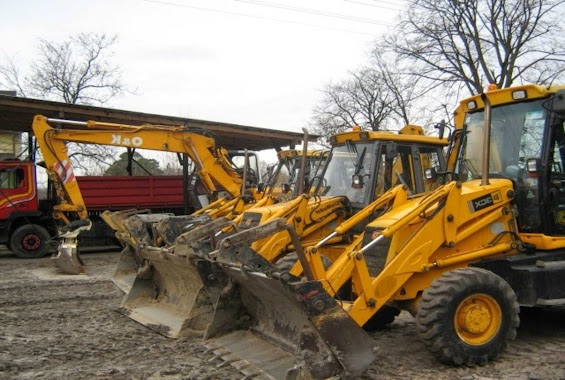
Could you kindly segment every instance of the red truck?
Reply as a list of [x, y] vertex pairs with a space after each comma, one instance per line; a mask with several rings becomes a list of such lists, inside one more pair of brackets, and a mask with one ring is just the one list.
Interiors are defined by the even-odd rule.
[[[53, 244], [46, 243], [57, 236], [57, 221], [53, 216], [53, 207], [59, 202], [57, 197], [50, 188], [47, 199], [39, 199], [36, 178], [35, 164], [30, 161], [1, 161], [0, 166], [0, 244], [4, 244], [19, 257], [28, 258], [42, 257], [58, 244], [55, 240]], [[92, 229], [81, 234], [81, 240], [86, 244], [99, 244], [114, 241], [114, 232], [98, 217], [103, 210], [115, 211], [134, 208], [141, 209], [150, 209], [157, 212], [183, 213], [184, 205], [183, 176], [177, 176], [76, 176], [84, 202], [93, 225]]]

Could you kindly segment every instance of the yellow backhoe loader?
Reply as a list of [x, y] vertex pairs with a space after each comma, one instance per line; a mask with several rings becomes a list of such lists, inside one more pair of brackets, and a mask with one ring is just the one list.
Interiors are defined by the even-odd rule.
[[[305, 244], [318, 241], [336, 228], [339, 223], [366, 206], [397, 182], [402, 183], [413, 193], [427, 192], [439, 179], [431, 170], [441, 171], [445, 167], [443, 150], [448, 144], [446, 139], [436, 137], [424, 136], [422, 128], [408, 125], [398, 134], [387, 132], [372, 132], [357, 130], [336, 135], [331, 138], [332, 147], [323, 170], [309, 179], [310, 185], [306, 191], [292, 199], [266, 206], [252, 206], [235, 223], [223, 218], [200, 226], [178, 236], [174, 243], [166, 247], [145, 246], [139, 250], [140, 256], [152, 265], [150, 275], [138, 274], [132, 287], [122, 303], [122, 311], [133, 319], [170, 337], [194, 335], [206, 335], [213, 314], [222, 314], [216, 310], [217, 300], [225, 290], [227, 277], [216, 270], [208, 255], [216, 249], [216, 242], [226, 236], [226, 230], [231, 227], [228, 235], [238, 231], [253, 230], [256, 225], [262, 226], [272, 220], [282, 218], [292, 227], [296, 234], [292, 239], [286, 232], [278, 232], [257, 243], [255, 248], [262, 254], [262, 260], [274, 263], [280, 268], [288, 265], [281, 259], [291, 256], [296, 262], [295, 250], [299, 241]], [[334, 237], [332, 243], [348, 244], [350, 235]], [[334, 257], [328, 254], [329, 261]]]
[[[66, 146], [67, 142], [115, 146], [169, 152], [184, 153], [194, 162], [195, 172], [212, 198], [224, 199], [220, 193], [225, 192], [230, 197], [238, 197], [244, 191], [252, 192], [251, 197], [255, 196], [253, 188], [246, 190], [246, 182], [236, 168], [229, 161], [226, 150], [217, 147], [213, 138], [188, 130], [183, 127], [175, 127], [152, 125], [135, 126], [92, 121], [84, 122], [56, 119], [49, 119], [38, 114], [34, 119], [32, 129], [44, 159], [46, 168], [57, 193], [59, 202], [53, 209], [54, 218], [68, 225], [71, 221], [88, 219], [88, 213], [77, 180], [73, 174]], [[68, 239], [53, 261], [65, 272], [73, 274], [84, 273], [84, 268], [76, 249]], [[76, 226], [85, 229], [84, 225], [80, 223]]]
[[[375, 358], [374, 341], [361, 329], [386, 308], [406, 309], [415, 316], [419, 335], [427, 348], [441, 361], [457, 365], [481, 365], [498, 357], [516, 333], [520, 307], [565, 305], [565, 289], [561, 280], [565, 272], [565, 103], [565, 86], [543, 86], [528, 85], [491, 91], [463, 100], [455, 112], [456, 136], [449, 158], [452, 180], [426, 195], [410, 196], [403, 185], [382, 195], [390, 207], [367, 223], [348, 245], [343, 245], [330, 266], [324, 265], [321, 254], [333, 249], [331, 239], [351, 229], [360, 221], [352, 219], [314, 245], [298, 249], [302, 271], [295, 266], [289, 273], [280, 270], [251, 248], [254, 239], [284, 230], [291, 235], [297, 235], [284, 219], [224, 238], [213, 253], [215, 271], [227, 275], [225, 292], [219, 297], [216, 314], [207, 333], [207, 345], [236, 367], [249, 363], [245, 371], [261, 371], [274, 378], [325, 378], [333, 376], [347, 377], [361, 374]], [[268, 360], [252, 350], [252, 344], [261, 344], [274, 355]]]

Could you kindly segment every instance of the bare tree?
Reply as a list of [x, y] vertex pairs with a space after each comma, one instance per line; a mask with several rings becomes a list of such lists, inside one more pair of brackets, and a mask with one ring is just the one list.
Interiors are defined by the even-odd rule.
[[[9, 88], [15, 88], [21, 96], [40, 98], [74, 104], [87, 104], [102, 105], [125, 92], [129, 92], [122, 80], [119, 68], [111, 61], [113, 54], [112, 48], [117, 43], [117, 35], [109, 36], [105, 34], [87, 33], [80, 33], [70, 37], [61, 43], [40, 39], [37, 49], [36, 60], [28, 66], [27, 75], [23, 75], [22, 67], [16, 64], [14, 60], [6, 55], [0, 64], [0, 85]], [[100, 172], [104, 170], [113, 162], [117, 151], [110, 146], [77, 144], [69, 143], [69, 151], [75, 167], [85, 173]]]
[[382, 128], [382, 123], [391, 113], [389, 105], [390, 100], [379, 98], [385, 92], [379, 91], [379, 82], [371, 69], [362, 69], [351, 73], [351, 79], [336, 83], [329, 83], [322, 92], [323, 96], [321, 103], [314, 110], [313, 123], [315, 133], [331, 134], [344, 131], [356, 125], [371, 130], [378, 130]]
[[407, 0], [407, 11], [399, 16], [399, 21], [394, 31], [376, 43], [368, 67], [351, 73], [350, 79], [337, 84], [328, 84], [323, 91], [323, 99], [314, 110], [311, 130], [326, 135], [341, 131], [353, 125], [375, 130], [385, 129], [415, 122], [424, 125], [440, 118], [449, 120], [457, 98], [481, 92], [486, 84], [495, 83], [499, 88], [508, 87], [515, 83], [533, 83], [545, 85], [565, 79], [565, 43], [561, 18], [565, 15], [565, 0]]
[[37, 58], [30, 66], [29, 73], [23, 79], [18, 67], [11, 58], [5, 56], [5, 61], [0, 66], [0, 83], [11, 88], [15, 87], [22, 96], [29, 97], [34, 97], [60, 101], [72, 104], [105, 104], [111, 99], [127, 91], [126, 87], [122, 81], [120, 69], [111, 63], [112, 52], [111, 48], [117, 41], [117, 35], [108, 37], [104, 34], [86, 33], [81, 33], [76, 36], [72, 36], [60, 43], [41, 39], [37, 49]]
[[389, 124], [393, 124], [396, 129], [405, 125], [413, 123], [426, 124], [430, 122], [430, 114], [437, 111], [439, 107], [431, 108], [429, 98], [433, 96], [435, 86], [429, 86], [421, 77], [414, 75], [411, 68], [403, 66], [396, 55], [378, 47], [372, 50], [370, 65], [375, 71], [379, 73], [380, 79], [384, 84], [382, 90], [386, 92], [389, 99], [393, 99], [390, 104], [391, 112]]
[[[355, 125], [360, 126], [364, 129], [376, 131], [383, 130], [397, 130], [406, 124], [423, 119], [423, 112], [415, 112], [415, 105], [420, 98], [424, 97], [428, 89], [417, 86], [421, 78], [411, 76], [401, 71], [394, 59], [394, 54], [387, 53], [383, 50], [375, 49], [372, 54], [369, 66], [350, 72], [349, 78], [337, 84], [330, 83], [324, 88], [321, 102], [315, 107], [311, 123], [312, 131], [326, 136], [346, 130]], [[411, 116], [413, 112], [417, 113], [416, 117]]]
[[5, 53], [4, 53], [3, 59], [0, 63], [0, 86], [5, 89], [16, 90], [16, 92], [22, 96], [27, 97], [26, 92], [27, 92], [22, 82], [23, 78], [20, 70], [14, 59], [10, 57]]
[[484, 86], [491, 83], [497, 84], [498, 88], [508, 87], [517, 82], [530, 82], [538, 84], [550, 84], [555, 81], [565, 79], [565, 44], [563, 36], [562, 18], [565, 14], [564, 0], [408, 0], [407, 12], [401, 15], [396, 30], [385, 38], [385, 46], [398, 54], [400, 58], [416, 66], [413, 73], [432, 82], [451, 87], [463, 86], [471, 93], [481, 92]]

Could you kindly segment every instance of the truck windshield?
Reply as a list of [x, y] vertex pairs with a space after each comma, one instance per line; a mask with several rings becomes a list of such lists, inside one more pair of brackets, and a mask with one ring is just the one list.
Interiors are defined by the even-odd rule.
[[[547, 114], [542, 106], [543, 100], [519, 103], [492, 108], [491, 127], [491, 139], [489, 173], [493, 175], [498, 175], [516, 180], [523, 171], [526, 160], [530, 158], [539, 158], [541, 154], [541, 148], [545, 122]], [[465, 122], [468, 129], [467, 140], [462, 165], [459, 169], [463, 179], [471, 180], [480, 178], [482, 173], [483, 145], [484, 111], [466, 114]]]

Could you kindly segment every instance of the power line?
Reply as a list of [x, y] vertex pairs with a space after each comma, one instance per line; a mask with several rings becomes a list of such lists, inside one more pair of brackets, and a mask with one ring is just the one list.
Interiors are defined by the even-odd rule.
[[393, 1], [381, 0], [369, 0], [367, 1], [372, 1], [378, 3], [384, 3], [392, 5], [400, 5], [398, 4], [404, 1], [404, 0]]
[[321, 29], [339, 31], [355, 34], [373, 36], [376, 34], [372, 33], [361, 32], [340, 28], [336, 28], [300, 22], [288, 20], [272, 18], [271, 17], [261, 16], [252, 15], [238, 12], [226, 11], [210, 8], [189, 5], [185, 4], [180, 4], [166, 1], [158, 0], [143, 0], [143, 1], [162, 5], [173, 6], [193, 9], [206, 12], [210, 12], [222, 14], [232, 15], [263, 20], [266, 20], [289, 24], [300, 25]]
[[399, 7], [395, 8], [386, 6], [387, 5], [375, 4], [371, 4], [355, 0], [344, 0], [344, 1], [372, 7], [382, 9], [386, 9], [390, 10], [397, 11], [401, 10], [403, 8]]
[[381, 25], [389, 26], [393, 26], [392, 24], [385, 22], [352, 16], [329, 12], [321, 11], [313, 9], [307, 8], [303, 8], [276, 3], [272, 3], [258, 0], [236, 0], [234, 1], [267, 7], [287, 10], [295, 12], [314, 15], [334, 18], [343, 19], [351, 21], [361, 22], [365, 23]]

